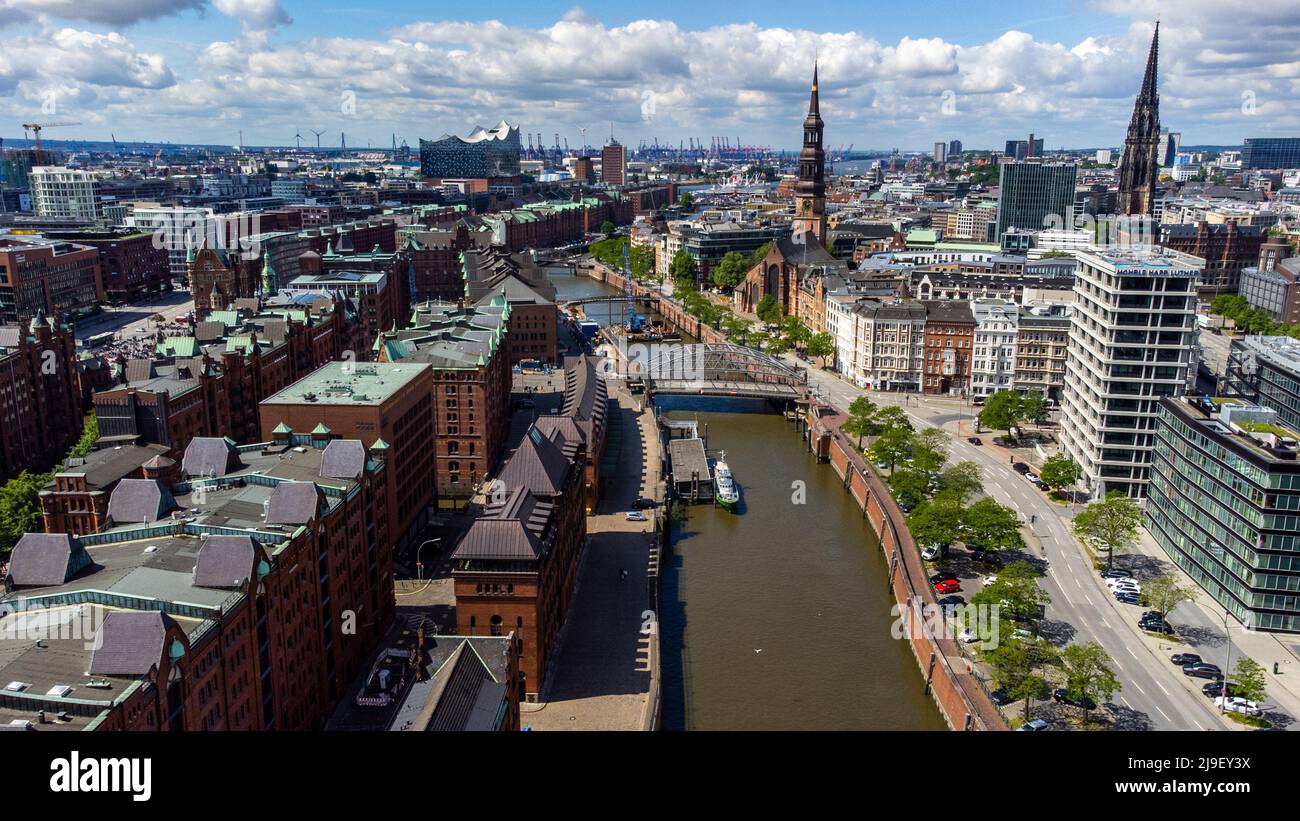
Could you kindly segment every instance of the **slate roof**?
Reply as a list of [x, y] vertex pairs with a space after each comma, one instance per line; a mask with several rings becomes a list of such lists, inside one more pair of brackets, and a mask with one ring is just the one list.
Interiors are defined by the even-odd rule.
[[162, 661], [167, 630], [176, 623], [167, 615], [159, 611], [114, 611], [106, 614], [94, 640], [89, 672], [98, 675], [145, 675]]
[[108, 516], [114, 522], [120, 524], [154, 522], [162, 518], [176, 506], [169, 489], [162, 487], [158, 481], [143, 479], [122, 479], [114, 489], [110, 497], [108, 508]]
[[346, 479], [358, 479], [364, 470], [367, 462], [366, 450], [360, 440], [332, 440], [323, 450], [321, 460], [320, 475], [327, 478]]
[[92, 562], [81, 541], [65, 534], [26, 533], [21, 537], [11, 552], [8, 571], [10, 580], [14, 586], [55, 586], [63, 584]]
[[218, 535], [209, 535], [203, 541], [199, 551], [194, 569], [194, 584], [199, 587], [220, 588], [239, 588], [249, 580], [255, 571], [256, 546], [250, 536]]
[[562, 450], [562, 445], [558, 445], [534, 425], [528, 431], [518, 448], [508, 459], [497, 478], [509, 488], [523, 487], [540, 496], [557, 496], [562, 492], [569, 463]]
[[195, 437], [187, 447], [183, 457], [182, 468], [186, 475], [194, 477], [207, 477], [222, 476], [235, 470], [241, 466], [237, 450], [233, 442], [227, 438], [209, 437]]
[[536, 535], [529, 530], [524, 522], [517, 519], [501, 519], [479, 518], [469, 528], [454, 552], [454, 559], [533, 560], [540, 555], [542, 547]]
[[320, 507], [323, 502], [323, 496], [318, 487], [312, 482], [296, 482], [288, 481], [277, 484], [270, 495], [266, 518], [266, 524], [284, 524], [303, 525], [309, 523], [319, 515]]

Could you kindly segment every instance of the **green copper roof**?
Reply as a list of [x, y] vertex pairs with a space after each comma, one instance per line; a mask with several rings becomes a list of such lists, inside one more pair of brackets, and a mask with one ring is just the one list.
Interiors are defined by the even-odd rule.
[[197, 339], [191, 336], [183, 336], [179, 337], [171, 337], [156, 345], [156, 353], [163, 357], [192, 357], [197, 355], [199, 350]]
[[327, 435], [331, 433], [331, 429], [325, 426], [323, 422], [319, 424], [311, 431], [312, 435]]
[[389, 449], [389, 445], [381, 438], [377, 438], [375, 442], [371, 446], [371, 450], [385, 450]]
[[282, 421], [273, 429], [273, 433], [281, 434], [282, 433], [292, 433], [292, 428]]

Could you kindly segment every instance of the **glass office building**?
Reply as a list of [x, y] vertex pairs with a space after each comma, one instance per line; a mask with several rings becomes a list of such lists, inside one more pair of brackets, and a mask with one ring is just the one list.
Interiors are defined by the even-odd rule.
[[1227, 374], [1228, 392], [1275, 410], [1284, 424], [1300, 429], [1300, 341], [1291, 337], [1255, 335], [1233, 341], [1230, 347]]
[[1025, 231], [1073, 227], [1073, 215], [1077, 169], [1073, 163], [1029, 161], [1020, 162], [1005, 162], [1000, 165], [997, 234], [999, 238], [1010, 228], [1014, 227]]
[[1182, 397], [1162, 399], [1156, 432], [1149, 496], [1145, 510], [1146, 527], [1170, 558], [1243, 625], [1263, 631], [1300, 632], [1300, 462], [1297, 458], [1298, 431], [1282, 423], [1274, 410], [1240, 400]]
[[1248, 138], [1244, 140], [1242, 156], [1242, 169], [1277, 169], [1300, 168], [1300, 136], [1289, 138]]

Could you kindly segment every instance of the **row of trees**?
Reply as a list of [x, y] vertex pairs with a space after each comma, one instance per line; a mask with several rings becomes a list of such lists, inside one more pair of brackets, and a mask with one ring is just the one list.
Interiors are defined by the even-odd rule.
[[655, 257], [654, 250], [646, 246], [630, 246], [630, 240], [625, 237], [614, 237], [593, 243], [587, 247], [593, 257], [608, 267], [621, 271], [624, 265], [623, 248], [628, 247], [628, 261], [631, 265], [633, 278], [639, 281], [651, 281], [655, 279], [654, 273]]
[[1216, 297], [1211, 301], [1210, 312], [1231, 319], [1239, 329], [1251, 334], [1286, 336], [1300, 339], [1300, 324], [1276, 323], [1267, 312], [1261, 308], [1253, 308], [1243, 296], [1236, 294], [1223, 294]]
[[[24, 533], [40, 531], [41, 513], [38, 493], [50, 482], [54, 472], [30, 472], [25, 470], [0, 486], [0, 555], [7, 555]], [[73, 458], [84, 458], [91, 450], [99, 434], [95, 416], [92, 412], [85, 420], [82, 437], [70, 450], [65, 458], [64, 463]]]
[[736, 251], [729, 251], [710, 273], [710, 278], [714, 285], [723, 290], [731, 290], [738, 286], [744, 279], [748, 272], [758, 265], [771, 249], [773, 243], [769, 242], [749, 254]]

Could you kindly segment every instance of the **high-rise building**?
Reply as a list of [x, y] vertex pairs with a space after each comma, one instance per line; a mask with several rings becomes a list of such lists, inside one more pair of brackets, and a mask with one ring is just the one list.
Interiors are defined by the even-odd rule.
[[31, 168], [29, 176], [35, 211], [39, 216], [83, 222], [93, 222], [98, 219], [97, 184], [93, 174], [88, 171], [57, 166], [40, 166]]
[[1023, 230], [1038, 230], [1051, 227], [1059, 228], [1072, 227], [1077, 167], [1073, 163], [1027, 160], [1003, 162], [1000, 167], [997, 238], [1012, 227]]
[[1023, 160], [1033, 157], [1042, 157], [1044, 148], [1044, 138], [1035, 139], [1031, 133], [1029, 140], [1010, 140], [1006, 141], [1004, 153], [1009, 158]]
[[1293, 427], [1300, 427], [1300, 340], [1285, 336], [1254, 335], [1233, 341], [1230, 348], [1227, 372], [1228, 394], [1244, 398], [1277, 411], [1282, 422]]
[[1158, 36], [1159, 23], [1157, 22], [1150, 47], [1144, 78], [1136, 100], [1126, 139], [1120, 167], [1119, 194], [1119, 207], [1121, 214], [1154, 216], [1155, 212], [1155, 187], [1160, 166], [1159, 143], [1161, 134], [1159, 120], [1159, 99], [1157, 90]]
[[1283, 169], [1300, 167], [1300, 137], [1291, 137], [1287, 138], [1245, 138], [1243, 146], [1242, 169]]
[[949, 143], [947, 152], [948, 158], [955, 158], [963, 153], [963, 145], [961, 140], [957, 139], [953, 139]]
[[947, 159], [947, 144], [942, 141], [937, 141], [934, 143], [933, 154], [934, 162], [941, 164], [945, 163]]
[[602, 148], [601, 156], [602, 160], [601, 181], [607, 185], [620, 186], [626, 184], [626, 147], [611, 138], [611, 142]]
[[815, 65], [808, 113], [804, 122], [802, 147], [799, 160], [799, 178], [796, 185], [795, 202], [795, 214], [792, 226], [795, 237], [802, 237], [805, 242], [808, 235], [814, 236], [819, 244], [824, 246], [827, 238], [827, 222], [825, 208], [825, 157], [823, 147], [823, 134], [824, 124], [819, 111], [818, 70]]
[[518, 126], [512, 126], [503, 120], [491, 130], [478, 126], [465, 138], [447, 134], [435, 141], [420, 139], [421, 176], [428, 178], [478, 179], [519, 176], [521, 147]]
[[1300, 569], [1293, 560], [1299, 542], [1294, 513], [1300, 509], [1300, 463], [1297, 451], [1300, 429], [1282, 422], [1274, 410], [1230, 399], [1164, 398], [1159, 402], [1149, 499], [1144, 512], [1148, 529], [1172, 560], [1247, 628], [1268, 631], [1300, 633]]
[[1066, 368], [1061, 439], [1062, 447], [1083, 469], [1084, 485], [1098, 498], [1113, 490], [1135, 497], [1145, 496], [1157, 406], [1161, 397], [1182, 395], [1191, 369], [1195, 368], [1193, 349], [1196, 331], [1196, 283], [1204, 261], [1171, 250], [1140, 248], [1128, 250], [1086, 251], [1075, 253], [1078, 262]]
[[1174, 165], [1180, 148], [1181, 136], [1180, 132], [1171, 132], [1167, 129], [1161, 128], [1157, 153], [1157, 162], [1160, 167], [1165, 167]]

